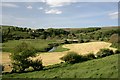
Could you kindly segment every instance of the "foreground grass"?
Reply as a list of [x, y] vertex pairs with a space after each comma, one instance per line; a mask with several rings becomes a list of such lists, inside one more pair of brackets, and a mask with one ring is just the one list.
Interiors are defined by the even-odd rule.
[[[117, 53], [116, 55], [112, 55], [104, 58], [98, 59], [96, 59], [88, 61], [82, 63], [78, 63], [71, 65], [73, 64], [66, 64], [64, 63], [52, 66], [49, 66], [50, 67], [46, 70], [32, 72], [24, 73], [16, 73], [3, 75], [3, 78], [118, 78], [118, 56], [120, 56], [120, 54], [118, 55]], [[51, 67], [51, 69], [49, 68]]]

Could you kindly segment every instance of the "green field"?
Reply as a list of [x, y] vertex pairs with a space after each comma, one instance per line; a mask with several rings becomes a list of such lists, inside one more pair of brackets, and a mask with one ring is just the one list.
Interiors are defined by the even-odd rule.
[[61, 47], [63, 46], [61, 45], [57, 47], [53, 52], [59, 52], [68, 51], [69, 49]]
[[[2, 44], [2, 51], [5, 52], [13, 52], [14, 48], [21, 43], [24, 42], [28, 43], [31, 47], [32, 46], [38, 50], [43, 51], [44, 51], [45, 48], [49, 47], [48, 43], [49, 44], [55, 43], [59, 43], [62, 41], [54, 40], [50, 40], [36, 39], [23, 39], [19, 40], [9, 40], [9, 41]], [[61, 47], [63, 46], [61, 45], [57, 47], [54, 51], [55, 52], [60, 52], [70, 50], [66, 48]]]
[[120, 54], [115, 54], [117, 55], [112, 55], [104, 58], [98, 59], [96, 59], [88, 61], [81, 63], [71, 64], [67, 64], [63, 63], [51, 66], [49, 66], [49, 68], [47, 70], [37, 71], [25, 73], [18, 73], [8, 74], [1, 76], [4, 78], [118, 78], [118, 56], [120, 56]]
[[3, 52], [12, 52], [15, 46], [23, 42], [25, 42], [37, 49], [42, 50], [43, 50], [43, 49], [48, 47], [48, 43], [49, 44], [57, 41], [55, 40], [49, 40], [35, 39], [22, 39], [20, 40], [9, 40], [9, 41], [2, 44], [2, 48]]

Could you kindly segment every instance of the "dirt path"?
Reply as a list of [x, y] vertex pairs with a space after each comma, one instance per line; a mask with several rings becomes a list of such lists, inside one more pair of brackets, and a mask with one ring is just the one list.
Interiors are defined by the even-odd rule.
[[[51, 52], [41, 53], [39, 54], [38, 52], [38, 56], [32, 59], [42, 59], [43, 64], [44, 66], [56, 64], [61, 62], [60, 58], [66, 54], [68, 53], [66, 52], [73, 51], [79, 53], [77, 54], [82, 54], [83, 55], [87, 54], [91, 52], [96, 53], [100, 50], [98, 49], [106, 48], [113, 49], [111, 50], [115, 50], [117, 49], [113, 48], [110, 47], [111, 43], [103, 42], [91, 42], [87, 43], [75, 44], [67, 44], [62, 46], [65, 48], [69, 48], [70, 50], [69, 51], [59, 52]], [[11, 62], [10, 61], [9, 54], [11, 53], [3, 53], [2, 56], [2, 64], [6, 64]]]

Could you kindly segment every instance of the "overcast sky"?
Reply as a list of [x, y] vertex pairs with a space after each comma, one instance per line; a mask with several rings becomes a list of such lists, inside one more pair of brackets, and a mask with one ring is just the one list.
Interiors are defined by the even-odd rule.
[[97, 26], [111, 26], [118, 25], [118, 21], [117, 23], [118, 17], [118, 3], [116, 2], [62, 2], [59, 0], [57, 2], [53, 1], [55, 2], [49, 0], [45, 2], [44, 0], [41, 2], [2, 2], [2, 5], [0, 5], [0, 8], [2, 8], [2, 13], [0, 13], [0, 17], [2, 17], [2, 24], [5, 25], [12, 25], [24, 27], [37, 28], [74, 28], [86, 27]]

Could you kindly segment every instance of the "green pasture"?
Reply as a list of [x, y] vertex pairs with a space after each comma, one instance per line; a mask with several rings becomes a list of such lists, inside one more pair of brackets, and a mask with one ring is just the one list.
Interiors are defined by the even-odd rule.
[[47, 68], [41, 71], [37, 71], [25, 73], [17, 73], [9, 74], [5, 74], [1, 77], [6, 78], [118, 78], [118, 56], [120, 56], [120, 54], [117, 54], [109, 56], [103, 58], [91, 60], [85, 62], [73, 64], [67, 64], [63, 63], [50, 66], [46, 67]]

